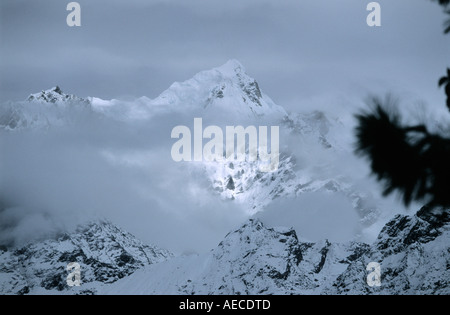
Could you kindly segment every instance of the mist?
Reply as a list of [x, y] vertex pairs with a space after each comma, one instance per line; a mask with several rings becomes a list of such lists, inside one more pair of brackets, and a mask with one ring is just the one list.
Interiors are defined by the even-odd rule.
[[354, 210], [350, 201], [343, 195], [321, 192], [309, 193], [311, 194], [302, 195], [297, 198], [290, 198], [276, 201], [267, 207], [265, 211], [256, 215], [262, 222], [271, 227], [281, 226], [294, 228], [300, 238], [311, 242], [315, 242], [327, 239], [332, 242], [347, 242], [355, 239], [355, 235], [360, 231], [359, 218], [357, 214]]
[[[72, 108], [58, 112], [56, 116], [69, 117], [69, 121], [56, 127], [27, 129], [13, 132], [0, 132], [0, 145], [3, 149], [0, 154], [0, 244], [19, 246], [31, 241], [53, 236], [91, 221], [105, 218], [122, 227], [144, 241], [166, 248], [178, 254], [207, 251], [215, 247], [230, 230], [237, 227], [251, 216], [245, 204], [222, 199], [213, 189], [200, 164], [187, 162], [175, 163], [170, 156], [171, 147], [175, 140], [170, 137], [172, 128], [178, 125], [193, 126], [193, 118], [201, 113], [161, 112], [149, 113], [146, 119], [130, 119], [122, 121], [83, 109], [75, 115]], [[278, 200], [258, 215], [270, 225], [294, 226], [301, 236], [312, 240], [327, 239], [338, 241], [349, 240], [365, 232], [348, 197], [341, 195], [315, 193], [303, 195], [297, 199]], [[371, 196], [374, 203], [389, 214], [392, 209], [401, 210], [400, 202], [382, 206], [379, 185], [369, 177], [369, 170], [365, 162], [354, 156], [351, 144], [353, 137], [352, 130], [342, 123], [328, 131], [330, 139], [340, 138], [339, 142], [349, 144], [348, 148], [339, 152], [325, 149], [314, 137], [293, 135], [282, 127], [281, 148], [295, 157], [297, 171], [306, 173], [317, 180], [343, 177]], [[220, 125], [236, 125], [236, 118], [210, 112], [208, 122]], [[120, 111], [129, 105], [117, 101], [116, 108]], [[145, 112], [147, 108], [137, 106], [138, 112]]]
[[92, 115], [90, 119], [76, 122], [60, 128], [5, 133], [0, 132], [0, 138], [2, 150], [0, 154], [0, 200], [2, 200], [0, 216], [0, 243], [18, 246], [26, 242], [56, 234], [93, 220], [106, 218], [128, 230], [146, 242], [153, 243], [179, 253], [186, 251], [204, 251], [213, 248], [230, 229], [245, 220], [245, 212], [233, 203], [220, 200], [209, 187], [207, 180], [201, 180], [201, 169], [185, 163], [174, 163], [170, 156], [170, 131], [178, 119], [173, 115], [160, 116], [150, 121], [128, 124]]

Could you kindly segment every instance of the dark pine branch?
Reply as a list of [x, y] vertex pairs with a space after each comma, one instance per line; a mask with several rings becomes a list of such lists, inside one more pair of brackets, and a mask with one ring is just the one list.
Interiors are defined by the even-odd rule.
[[398, 116], [387, 112], [379, 102], [371, 112], [357, 115], [358, 125], [356, 132], [357, 139], [356, 150], [357, 154], [367, 157], [370, 161], [372, 171], [384, 185], [384, 194], [388, 195], [395, 191], [401, 194], [405, 205], [409, 205], [413, 200], [418, 201], [425, 200], [435, 205], [450, 206], [450, 140], [437, 135], [430, 134], [425, 126], [403, 127]]

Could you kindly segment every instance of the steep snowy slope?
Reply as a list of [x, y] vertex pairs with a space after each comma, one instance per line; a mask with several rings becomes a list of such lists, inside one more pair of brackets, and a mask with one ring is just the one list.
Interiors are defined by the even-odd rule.
[[336, 277], [344, 271], [350, 263], [365, 251], [369, 246], [360, 243], [338, 244], [331, 244], [326, 241], [317, 244], [299, 241], [296, 233], [293, 229], [281, 228], [274, 229], [265, 227], [262, 222], [256, 219], [251, 219], [234, 232], [229, 233], [216, 249], [207, 255], [182, 257], [138, 271], [135, 275], [126, 278], [111, 286], [106, 287], [98, 293], [141, 294], [294, 294], [320, 293], [323, 286], [329, 286]]
[[63, 235], [56, 239], [32, 243], [24, 247], [12, 249], [0, 248], [0, 294], [25, 294], [47, 289], [55, 292], [73, 290], [67, 286], [66, 280], [68, 273], [65, 269], [70, 262], [78, 262], [81, 266], [81, 279], [84, 287], [74, 292], [89, 293], [89, 285], [93, 283], [97, 285], [114, 282], [131, 274], [141, 267], [167, 260], [173, 256], [170, 252], [154, 246], [145, 245], [130, 234], [107, 222], [96, 222], [80, 228], [74, 233]]
[[[353, 242], [338, 244], [326, 240], [314, 243], [300, 239], [294, 230], [286, 228], [269, 228], [257, 219], [250, 219], [238, 229], [228, 234], [216, 248], [208, 254], [174, 257], [169, 252], [143, 244], [127, 233], [108, 223], [96, 223], [58, 239], [39, 242], [11, 251], [0, 247], [0, 294], [239, 294], [446, 294], [450, 294], [449, 278], [450, 252], [449, 234], [450, 228], [450, 210], [424, 208], [415, 216], [397, 216], [384, 227], [377, 240], [371, 245]], [[79, 262], [82, 267], [82, 285], [78, 288], [69, 288], [66, 284], [66, 265], [70, 262]], [[381, 263], [381, 287], [370, 288], [366, 281], [369, 272], [366, 268], [370, 262]]]
[[215, 191], [220, 194], [223, 199], [230, 199], [244, 206], [249, 214], [253, 214], [264, 209], [268, 205], [278, 198], [299, 196], [306, 193], [317, 192], [324, 192], [346, 196], [353, 205], [355, 211], [360, 217], [362, 225], [369, 226], [375, 222], [380, 215], [380, 211], [370, 191], [365, 190], [361, 187], [356, 186], [352, 178], [348, 177], [344, 171], [339, 169], [338, 158], [345, 156], [352, 156], [352, 147], [346, 144], [340, 137], [350, 132], [338, 119], [329, 119], [325, 113], [317, 111], [310, 113], [299, 113], [287, 115], [279, 124], [282, 131], [280, 161], [279, 168], [270, 174], [259, 171], [259, 162], [239, 162], [205, 163], [201, 166], [205, 171]]
[[[377, 240], [368, 251], [354, 262], [337, 280], [331, 292], [337, 294], [437, 294], [450, 295], [450, 211], [445, 209], [430, 209], [425, 207], [416, 216], [408, 216], [398, 215], [383, 228]], [[366, 267], [369, 262], [380, 262], [382, 274], [381, 278], [382, 286], [371, 288], [365, 285]]]
[[256, 80], [250, 77], [241, 63], [235, 60], [231, 60], [222, 66], [211, 70], [200, 72], [191, 79], [181, 83], [175, 83], [151, 103], [159, 105], [163, 104], [169, 106], [174, 110], [194, 110], [204, 108], [206, 116], [211, 113], [216, 116], [218, 112], [230, 114], [230, 118], [239, 119], [243, 117], [252, 119], [256, 118], [269, 117], [276, 119], [282, 119], [286, 114], [285, 110], [281, 107], [277, 105], [266, 95], [261, 90]]
[[104, 100], [94, 97], [88, 98], [92, 105], [94, 110], [114, 119], [128, 121], [149, 119], [162, 114], [175, 113], [198, 115], [211, 123], [219, 121], [234, 125], [236, 121], [262, 119], [276, 121], [283, 119], [287, 114], [283, 108], [275, 104], [260, 88], [258, 82], [247, 74], [245, 68], [237, 60], [231, 60], [220, 67], [198, 73], [192, 78], [183, 82], [176, 82], [154, 99], [142, 97], [132, 101]]
[[[299, 240], [295, 231], [283, 228], [270, 229], [257, 220], [250, 220], [237, 230], [227, 235], [217, 248], [207, 255], [181, 257], [162, 263], [149, 266], [128, 277], [100, 289], [98, 293], [107, 294], [359, 294], [450, 294], [449, 279], [450, 252], [449, 235], [449, 210], [440, 210], [430, 214], [428, 209], [424, 209], [415, 216], [398, 216], [387, 224], [374, 244], [368, 245], [359, 243], [335, 244], [325, 241], [316, 244]], [[365, 269], [370, 262], [379, 262], [382, 267], [381, 288], [370, 288], [366, 281], [369, 272]]]

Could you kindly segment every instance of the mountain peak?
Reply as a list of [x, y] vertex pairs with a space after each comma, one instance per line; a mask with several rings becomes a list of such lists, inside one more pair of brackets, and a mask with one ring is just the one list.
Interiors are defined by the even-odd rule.
[[276, 120], [281, 120], [287, 113], [282, 107], [277, 105], [266, 95], [261, 90], [257, 81], [248, 75], [244, 67], [239, 61], [232, 59], [227, 62], [223, 65], [212, 69], [200, 72], [190, 79], [183, 82], [176, 82], [151, 103], [161, 105], [168, 105], [177, 110], [206, 109], [208, 115], [221, 117], [226, 116], [241, 118], [259, 118], [264, 117]]
[[65, 94], [58, 85], [47, 90], [43, 90], [39, 93], [31, 94], [27, 99], [28, 102], [34, 102], [47, 103], [58, 104], [67, 102], [72, 103], [76, 102], [88, 105], [89, 101], [72, 94]]
[[246, 72], [245, 68], [244, 67], [239, 61], [235, 59], [232, 59], [228, 61], [223, 65], [214, 69], [218, 71], [222, 74], [227, 77], [235, 77], [236, 75], [245, 74]]
[[[108, 221], [103, 220], [91, 222], [78, 227], [75, 231], [45, 240], [32, 242], [26, 245], [7, 251], [0, 250], [0, 294], [26, 294], [32, 291], [49, 290], [44, 292], [52, 292], [63, 291], [73, 293], [91, 294], [95, 292], [94, 288], [100, 285], [114, 282], [130, 275], [140, 268], [165, 261], [173, 257], [172, 253], [153, 245], [144, 244], [134, 236]], [[74, 262], [79, 263], [82, 267], [82, 287], [78, 289], [68, 287], [66, 281], [67, 274], [65, 271], [68, 264]]]
[[63, 93], [59, 86], [55, 86], [57, 87], [54, 87], [50, 90], [58, 94], [62, 95]]

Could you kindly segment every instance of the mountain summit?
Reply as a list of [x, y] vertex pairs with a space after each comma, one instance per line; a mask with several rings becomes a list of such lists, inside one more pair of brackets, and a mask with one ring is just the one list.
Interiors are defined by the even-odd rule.
[[[275, 295], [331, 294], [370, 295], [426, 294], [449, 295], [449, 289], [449, 210], [440, 209], [438, 214], [427, 215], [424, 210], [413, 216], [398, 215], [386, 224], [375, 243], [369, 244], [355, 242], [341, 243], [333, 243], [326, 240], [315, 243], [303, 241], [292, 228], [268, 228], [258, 219], [250, 219], [239, 228], [228, 234], [214, 250], [203, 256], [180, 257], [158, 264], [146, 266], [135, 273], [108, 286], [103, 287], [103, 294], [140, 294], [231, 295]], [[367, 282], [367, 266], [373, 261], [381, 264], [381, 287], [370, 287]]]
[[48, 129], [48, 128], [65, 126], [72, 123], [81, 117], [83, 119], [90, 116], [93, 113], [91, 103], [88, 99], [81, 98], [72, 94], [65, 94], [58, 85], [53, 88], [29, 95], [25, 101], [19, 102], [8, 102], [0, 105], [0, 128], [9, 131], [16, 131], [26, 129]]
[[198, 73], [192, 78], [183, 82], [175, 82], [165, 91], [153, 100], [145, 96], [132, 101], [116, 100], [105, 100], [95, 97], [82, 98], [72, 94], [67, 94], [58, 86], [29, 95], [25, 102], [18, 102], [14, 104], [0, 104], [0, 128], [9, 130], [36, 127], [58, 125], [60, 120], [70, 119], [73, 109], [81, 110], [86, 109], [119, 121], [149, 120], [159, 113], [179, 113], [193, 115], [200, 115], [206, 119], [215, 120], [222, 120], [228, 117], [230, 122], [246, 120], [263, 119], [280, 122], [288, 115], [283, 107], [275, 104], [268, 96], [264, 94], [256, 80], [248, 75], [243, 65], [236, 60], [230, 60], [222, 66]]
[[159, 105], [168, 105], [173, 108], [178, 110], [193, 109], [205, 109], [207, 115], [213, 112], [225, 113], [230, 115], [234, 118], [253, 118], [270, 117], [281, 119], [288, 114], [282, 107], [277, 105], [266, 95], [262, 92], [257, 81], [248, 75], [241, 63], [236, 60], [230, 60], [222, 66], [198, 73], [193, 78], [183, 82], [176, 82], [167, 90], [158, 97], [152, 103]]
[[74, 232], [61, 235], [60, 237], [39, 242], [34, 242], [20, 248], [0, 249], [0, 294], [27, 294], [31, 292], [41, 292], [38, 290], [49, 290], [56, 292], [70, 289], [66, 283], [67, 272], [66, 267], [69, 263], [76, 262], [80, 264], [82, 269], [82, 287], [76, 293], [89, 294], [93, 293], [89, 287], [112, 283], [135, 272], [142, 267], [164, 261], [173, 257], [172, 253], [153, 245], [146, 245], [132, 235], [107, 221], [96, 221], [80, 227]]
[[87, 100], [72, 94], [65, 94], [58, 85], [50, 89], [44, 91], [44, 90], [39, 93], [31, 94], [27, 99], [28, 102], [36, 102], [47, 103], [60, 104], [75, 103], [88, 105], [91, 103]]

